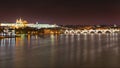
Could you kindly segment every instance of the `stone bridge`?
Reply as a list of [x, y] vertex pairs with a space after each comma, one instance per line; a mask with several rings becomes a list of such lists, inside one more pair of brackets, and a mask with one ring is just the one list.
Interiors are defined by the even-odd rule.
[[120, 30], [116, 29], [107, 29], [99, 30], [101, 29], [95, 30], [90, 29], [92, 30], [74, 30], [70, 29], [72, 30], [66, 30], [65, 29], [64, 34], [74, 35], [77, 34], [75, 35], [82, 34], [93, 34], [91, 33], [97, 34], [102, 33], [100, 34], [113, 33], [119, 33], [120, 31]]

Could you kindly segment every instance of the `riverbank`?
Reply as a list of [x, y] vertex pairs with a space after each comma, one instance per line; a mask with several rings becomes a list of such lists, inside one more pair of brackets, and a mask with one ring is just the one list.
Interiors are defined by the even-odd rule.
[[0, 35], [0, 39], [3, 39], [5, 37], [1, 36]]

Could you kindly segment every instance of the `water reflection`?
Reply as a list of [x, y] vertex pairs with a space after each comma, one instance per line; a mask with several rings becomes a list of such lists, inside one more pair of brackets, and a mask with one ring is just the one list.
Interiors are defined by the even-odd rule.
[[11, 38], [0, 39], [0, 68], [10, 67], [15, 68], [26, 68], [30, 67], [32, 68], [39, 67], [44, 68], [48, 67], [53, 68], [59, 68], [57, 67], [64, 68], [72, 68], [79, 67], [77, 68], [84, 67], [104, 67], [102, 68], [111, 67], [120, 67], [120, 59], [119, 61], [120, 53], [119, 55], [120, 51], [119, 44], [120, 44], [119, 39], [119, 34], [115, 33], [116, 34], [94, 34], [72, 35], [42, 35], [33, 35], [21, 35], [21, 37]]
[[[15, 38], [4, 38], [6, 39], [1, 39], [0, 42], [0, 46], [2, 47], [4, 47], [9, 46], [7, 47], [11, 46], [15, 46], [15, 42]], [[14, 45], [12, 45], [13, 43]]]

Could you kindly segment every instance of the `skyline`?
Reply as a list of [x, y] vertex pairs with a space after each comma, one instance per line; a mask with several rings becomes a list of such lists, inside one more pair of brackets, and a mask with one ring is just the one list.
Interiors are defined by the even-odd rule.
[[120, 17], [120, 1], [114, 0], [116, 1], [106, 1], [108, 0], [102, 1], [94, 1], [96, 0], [88, 1], [69, 1], [57, 0], [59, 1], [52, 0], [36, 1], [38, 0], [32, 1], [34, 0], [27, 1], [29, 0], [23, 1], [8, 1], [4, 0], [6, 1], [1, 1], [0, 4], [1, 11], [0, 12], [0, 22], [15, 22], [16, 19], [21, 17], [22, 18], [26, 20], [31, 23], [31, 22], [33, 23], [37, 21], [41, 23], [56, 24], [80, 24], [78, 25], [87, 24], [109, 24], [119, 24], [120, 20], [119, 21]]

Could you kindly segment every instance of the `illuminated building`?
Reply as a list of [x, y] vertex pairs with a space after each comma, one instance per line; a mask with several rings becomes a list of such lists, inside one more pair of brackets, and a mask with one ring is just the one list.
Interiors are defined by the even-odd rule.
[[56, 25], [44, 24], [39, 24], [38, 22], [35, 24], [29, 24], [27, 21], [20, 18], [21, 19], [17, 19], [16, 22], [17, 23], [1, 23], [1, 26], [6, 27], [4, 26], [9, 27], [13, 27], [17, 28], [26, 27], [31, 27], [40, 29], [41, 28], [50, 28], [59, 27]]

